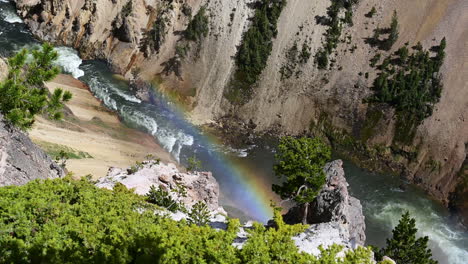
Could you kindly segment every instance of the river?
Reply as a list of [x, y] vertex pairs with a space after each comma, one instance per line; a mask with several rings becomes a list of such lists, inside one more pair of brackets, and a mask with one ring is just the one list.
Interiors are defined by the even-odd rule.
[[[109, 108], [115, 110], [126, 124], [151, 134], [168, 151], [183, 164], [187, 164], [188, 158], [195, 156], [201, 160], [203, 169], [211, 171], [220, 184], [222, 195], [220, 203], [233, 215], [245, 219], [250, 218], [265, 222], [271, 215], [269, 200], [279, 200], [271, 191], [271, 184], [277, 180], [273, 175], [272, 168], [274, 157], [274, 140], [262, 140], [253, 145], [243, 146], [237, 149], [219, 144], [220, 140], [190, 124], [186, 119], [182, 110], [164, 96], [155, 92], [153, 104], [142, 102], [129, 91], [127, 83], [112, 74], [105, 62], [99, 61], [82, 61], [72, 48], [57, 47], [60, 57], [58, 65], [66, 72], [88, 84], [92, 92]], [[432, 200], [419, 189], [410, 185], [403, 189], [399, 187], [405, 184], [401, 179], [388, 175], [377, 174], [366, 171], [345, 160], [344, 167], [351, 194], [361, 200], [366, 218], [366, 229], [367, 241], [369, 245], [383, 246], [392, 229], [397, 223], [402, 213], [408, 209], [416, 220], [420, 235], [430, 236], [430, 246], [436, 259], [443, 264], [460, 264], [468, 262], [468, 234], [441, 204]], [[15, 13], [13, 7], [4, 0], [0, 0], [0, 56], [8, 56], [24, 47], [34, 47], [40, 44], [30, 33]]]

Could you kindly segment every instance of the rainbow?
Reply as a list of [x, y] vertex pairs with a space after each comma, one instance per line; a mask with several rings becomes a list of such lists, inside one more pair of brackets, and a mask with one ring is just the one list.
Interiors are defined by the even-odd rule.
[[[213, 150], [208, 157], [205, 157], [204, 164], [208, 162], [213, 175], [218, 181], [221, 187], [221, 204], [232, 206], [239, 209], [254, 220], [266, 223], [273, 215], [273, 210], [270, 205], [272, 201], [278, 202], [278, 198], [271, 190], [271, 175], [267, 175], [268, 173], [248, 164], [244, 161], [225, 154], [220, 151]], [[177, 122], [185, 128], [190, 135], [197, 135], [196, 138], [197, 143], [205, 148], [210, 148], [210, 146], [221, 146], [222, 144], [219, 138], [211, 134], [201, 132], [200, 128], [190, 123], [185, 117], [186, 110], [181, 103], [174, 103], [180, 100], [169, 100], [173, 103], [172, 112], [177, 115]], [[164, 101], [166, 96], [161, 96]]]

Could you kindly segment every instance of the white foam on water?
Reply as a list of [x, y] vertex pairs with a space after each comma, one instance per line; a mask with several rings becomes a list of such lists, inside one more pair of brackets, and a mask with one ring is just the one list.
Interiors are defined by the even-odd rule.
[[[468, 259], [468, 251], [458, 246], [464, 238], [465, 234], [460, 231], [454, 230], [447, 224], [443, 218], [432, 211], [431, 212], [428, 205], [426, 208], [418, 208], [402, 202], [389, 202], [376, 213], [373, 216], [382, 223], [392, 228], [397, 225], [401, 216], [405, 211], [409, 211], [412, 217], [416, 219], [416, 224], [419, 236], [428, 236], [430, 240], [430, 246], [433, 250], [433, 254], [438, 251], [442, 252], [445, 256], [438, 256], [441, 258], [446, 257], [447, 263], [454, 264], [465, 264]], [[441, 264], [446, 262], [441, 260]]]
[[[8, 10], [2, 10], [2, 16], [4, 20], [5, 21], [9, 23], [23, 23], [22, 19], [12, 10], [10, 9], [6, 9]], [[8, 2], [7, 0], [6, 2]]]
[[165, 150], [171, 153], [174, 158], [178, 161], [180, 161], [180, 153], [184, 145], [185, 146], [190, 146], [194, 144], [194, 138], [177, 129], [173, 130], [159, 126], [157, 122], [153, 117], [149, 116], [144, 113], [137, 110], [133, 109], [129, 106], [122, 106], [119, 110], [120, 116], [126, 121], [146, 130], [147, 132], [152, 134], [158, 141]]
[[115, 89], [114, 91], [121, 97], [128, 101], [136, 103], [141, 103], [141, 100], [132, 95], [130, 95], [124, 92], [119, 89]]
[[118, 110], [117, 103], [114, 99], [111, 98], [108, 85], [101, 84], [97, 78], [91, 78], [89, 82], [89, 87], [96, 97], [103, 101], [104, 104], [109, 108], [113, 110]]
[[77, 51], [72, 48], [68, 47], [56, 47], [55, 49], [57, 52], [59, 56], [56, 62], [54, 63], [58, 66], [61, 67], [64, 72], [71, 74], [74, 78], [78, 78], [84, 76], [84, 71], [79, 68], [82, 63], [82, 59], [78, 55]]

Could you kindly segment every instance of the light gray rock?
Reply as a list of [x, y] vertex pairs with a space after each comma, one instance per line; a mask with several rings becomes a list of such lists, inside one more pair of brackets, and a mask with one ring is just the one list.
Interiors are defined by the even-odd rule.
[[168, 190], [174, 190], [179, 184], [185, 187], [187, 192], [187, 197], [181, 198], [180, 202], [184, 203], [188, 208], [199, 201], [205, 202], [210, 210], [215, 211], [219, 210], [218, 198], [219, 200], [219, 185], [210, 172], [192, 172], [186, 173], [180, 172], [176, 165], [159, 163], [155, 161], [144, 161], [141, 168], [132, 174], [130, 169], [110, 168], [106, 177], [100, 179], [96, 185], [101, 188], [105, 188], [112, 189], [117, 182], [124, 184], [128, 188], [134, 188], [136, 194], [144, 195], [149, 192], [151, 185]]
[[[327, 164], [324, 169], [327, 176], [326, 183], [321, 191], [314, 201], [309, 206], [307, 222], [312, 225], [306, 232], [295, 237], [296, 244], [304, 251], [317, 253], [317, 247], [320, 245], [329, 245], [336, 243], [351, 249], [364, 245], [366, 237], [365, 234], [365, 218], [362, 212], [362, 207], [359, 200], [349, 195], [348, 187], [343, 168], [343, 163], [340, 159]], [[294, 207], [284, 217], [286, 222], [291, 224], [301, 222], [303, 215], [302, 209]]]
[[15, 128], [5, 123], [3, 118], [0, 114], [0, 186], [15, 185], [23, 185], [34, 179], [42, 179], [55, 178], [63, 176], [64, 172], [61, 167], [51, 160], [51, 158], [41, 149], [32, 142], [27, 135]]

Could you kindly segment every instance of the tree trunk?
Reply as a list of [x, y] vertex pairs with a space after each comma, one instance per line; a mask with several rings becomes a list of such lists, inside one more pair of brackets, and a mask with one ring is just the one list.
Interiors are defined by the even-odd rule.
[[309, 207], [309, 203], [308, 202], [304, 204], [304, 214], [302, 222], [302, 224], [305, 224], [303, 225], [307, 224], [308, 211]]

